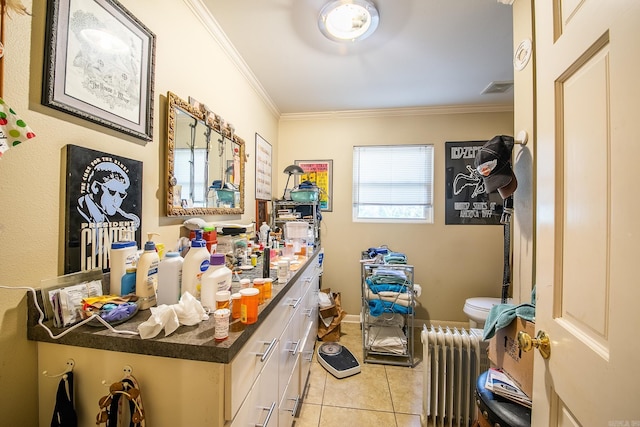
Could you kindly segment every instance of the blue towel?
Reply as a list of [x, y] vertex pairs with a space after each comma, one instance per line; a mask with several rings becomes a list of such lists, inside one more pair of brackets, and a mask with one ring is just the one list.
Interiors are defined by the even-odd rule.
[[374, 284], [368, 283], [369, 288], [374, 294], [378, 294], [379, 292], [388, 291], [401, 293], [405, 293], [409, 290], [406, 285], [394, 284]]
[[519, 317], [532, 322], [535, 322], [535, 305], [527, 303], [524, 303], [519, 305], [507, 304], [499, 304], [492, 307], [486, 320], [483, 332], [483, 339], [489, 339], [494, 336], [496, 331], [507, 326], [517, 317]]
[[371, 316], [377, 317], [384, 313], [396, 313], [407, 314], [412, 312], [411, 307], [402, 306], [402, 305], [387, 301], [380, 300], [376, 299], [373, 299], [368, 302]]

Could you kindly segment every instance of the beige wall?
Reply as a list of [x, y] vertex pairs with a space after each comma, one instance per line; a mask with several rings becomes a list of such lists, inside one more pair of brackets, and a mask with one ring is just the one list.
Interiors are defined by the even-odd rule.
[[[236, 126], [236, 133], [247, 141], [246, 214], [225, 219], [248, 221], [254, 218], [254, 136], [256, 131], [274, 146], [274, 196], [278, 197], [285, 183], [284, 167], [297, 159], [334, 159], [333, 212], [324, 213], [322, 235], [326, 256], [323, 284], [343, 293], [344, 306], [349, 314], [358, 314], [360, 301], [359, 263], [360, 250], [383, 244], [406, 253], [416, 268], [416, 281], [424, 287], [417, 318], [465, 321], [461, 307], [467, 297], [481, 295], [499, 296], [502, 273], [502, 227], [493, 226], [444, 226], [444, 141], [483, 139], [513, 131], [512, 112], [493, 113], [445, 114], [330, 115], [322, 118], [285, 118], [280, 122], [183, 1], [122, 0], [123, 5], [156, 34], [154, 137], [149, 144], [40, 105], [46, 1], [25, 4], [34, 15], [7, 18], [4, 99], [32, 128], [38, 137], [8, 151], [0, 160], [0, 285], [37, 287], [41, 280], [61, 275], [64, 220], [64, 172], [61, 167], [63, 146], [73, 144], [144, 161], [142, 232], [159, 232], [157, 240], [171, 246], [178, 236], [183, 218], [167, 218], [164, 214], [164, 145], [166, 138], [166, 94], [169, 90], [184, 98], [194, 96]], [[382, 225], [351, 222], [351, 150], [353, 145], [426, 143], [435, 145], [435, 223], [431, 225]], [[37, 384], [38, 380], [36, 346], [26, 339], [26, 299], [24, 291], [0, 290], [0, 416], [7, 425], [37, 425], [38, 419]], [[208, 216], [207, 221], [222, 219]]]
[[[423, 291], [416, 314], [417, 319], [434, 320], [467, 321], [462, 309], [466, 298], [476, 296], [499, 296], [502, 282], [503, 226], [465, 226], [444, 224], [445, 172], [444, 142], [489, 139], [498, 134], [513, 134], [513, 112], [444, 114], [438, 109], [438, 114], [425, 112], [405, 115], [368, 113], [358, 114], [337, 114], [312, 117], [291, 116], [282, 118], [280, 123], [279, 156], [273, 173], [281, 175], [278, 196], [284, 185], [283, 168], [297, 160], [333, 159], [333, 212], [323, 212], [321, 235], [326, 260], [322, 286], [341, 292], [343, 305], [348, 314], [358, 314], [360, 310], [360, 273], [359, 260], [362, 249], [385, 244], [394, 250], [406, 253], [410, 263], [415, 266], [415, 282], [421, 284]], [[434, 144], [435, 170], [434, 223], [417, 225], [369, 223], [352, 223], [351, 199], [352, 171], [352, 147], [357, 145], [413, 144]]]
[[[154, 119], [154, 140], [146, 143], [40, 105], [46, 1], [27, 1], [23, 3], [33, 12], [32, 17], [15, 15], [6, 20], [4, 100], [33, 128], [37, 138], [9, 150], [0, 160], [0, 273], [0, 286], [38, 286], [40, 280], [58, 276], [61, 272], [64, 217], [63, 195], [64, 187], [61, 153], [65, 144], [74, 144], [143, 161], [143, 191], [142, 232], [160, 232], [157, 241], [172, 245], [177, 239], [183, 218], [167, 218], [164, 214], [164, 146], [166, 139], [166, 93], [171, 91], [186, 99], [190, 95], [205, 103], [214, 111], [235, 125], [237, 134], [247, 142], [247, 151], [250, 155], [247, 165], [246, 207], [244, 216], [224, 219], [251, 221], [254, 216], [254, 136], [257, 131], [277, 149], [277, 119], [186, 4], [181, 1], [125, 0], [120, 2], [157, 35], [155, 74]], [[37, 426], [37, 381], [42, 377], [37, 371], [36, 345], [26, 340], [26, 308], [24, 292], [0, 289], [0, 416], [3, 425]], [[51, 372], [64, 368], [51, 366]], [[207, 216], [206, 221], [220, 219]]]

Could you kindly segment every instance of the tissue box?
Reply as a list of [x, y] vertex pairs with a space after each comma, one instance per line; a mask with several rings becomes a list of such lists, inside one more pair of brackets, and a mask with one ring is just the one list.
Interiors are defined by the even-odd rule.
[[506, 373], [528, 397], [532, 397], [533, 366], [534, 350], [527, 352], [522, 351], [518, 346], [517, 335], [519, 331], [524, 331], [532, 337], [535, 337], [535, 324], [521, 318], [517, 317], [506, 327], [496, 330], [495, 335], [489, 340], [488, 357], [492, 365]]

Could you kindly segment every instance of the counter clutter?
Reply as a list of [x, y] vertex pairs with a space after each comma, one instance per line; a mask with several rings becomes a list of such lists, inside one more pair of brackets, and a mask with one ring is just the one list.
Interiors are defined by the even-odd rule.
[[[278, 305], [284, 295], [309, 264], [317, 258], [320, 250], [317, 250], [297, 263], [297, 269], [291, 271], [291, 277], [286, 283], [278, 284], [275, 269], [270, 269], [270, 276], [274, 279], [271, 298], [259, 306], [257, 323], [247, 325], [242, 323], [237, 319], [230, 320], [228, 338], [223, 341], [216, 341], [214, 337], [215, 321], [212, 317], [193, 326], [181, 326], [172, 334], [165, 336], [161, 333], [153, 339], [142, 339], [138, 336], [120, 335], [100, 327], [85, 325], [57, 339], [53, 339], [38, 323], [38, 313], [31, 299], [29, 299], [29, 317], [28, 338], [35, 341], [64, 344], [74, 346], [123, 352], [209, 362], [229, 363], [263, 321]], [[149, 310], [140, 310], [129, 320], [117, 326], [119, 330], [138, 331], [139, 325], [148, 320], [151, 314]], [[234, 275], [233, 288], [239, 288], [238, 277], [251, 280], [257, 277], [262, 277], [263, 268], [260, 260], [252, 270], [244, 270], [240, 276]], [[56, 328], [49, 318], [45, 323], [56, 335], [63, 332], [65, 328]], [[103, 285], [110, 282], [109, 277], [104, 277]], [[42, 301], [42, 294], [37, 297]]]

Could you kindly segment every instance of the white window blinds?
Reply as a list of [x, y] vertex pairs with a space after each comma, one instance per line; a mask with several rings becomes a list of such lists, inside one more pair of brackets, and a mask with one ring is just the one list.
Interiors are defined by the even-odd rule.
[[353, 152], [353, 217], [354, 221], [378, 220], [383, 221], [432, 222], [433, 214], [433, 145], [396, 145], [394, 146], [355, 146]]

